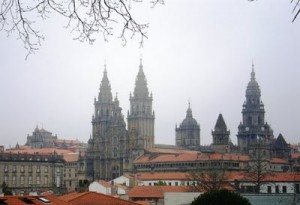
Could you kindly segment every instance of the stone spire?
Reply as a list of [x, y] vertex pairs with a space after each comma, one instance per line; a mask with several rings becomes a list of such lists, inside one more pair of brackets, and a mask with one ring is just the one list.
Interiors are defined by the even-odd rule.
[[246, 92], [246, 97], [255, 96], [259, 98], [261, 95], [260, 87], [259, 86], [257, 82], [255, 76], [254, 65], [252, 62], [252, 67], [251, 78], [248, 84]]
[[223, 118], [222, 114], [219, 114], [215, 127], [215, 131], [227, 131], [227, 127]]
[[193, 118], [192, 111], [190, 107], [190, 100], [188, 103], [188, 108], [186, 114], [186, 118]]
[[111, 86], [107, 76], [106, 66], [105, 64], [105, 68], [103, 73], [103, 77], [101, 82], [99, 95], [98, 97], [98, 101], [102, 103], [111, 103], [112, 101], [112, 99]]
[[134, 97], [139, 98], [147, 98], [149, 95], [149, 93], [147, 85], [147, 81], [143, 70], [142, 59], [140, 59], [139, 71], [137, 77], [136, 77], [134, 93]]

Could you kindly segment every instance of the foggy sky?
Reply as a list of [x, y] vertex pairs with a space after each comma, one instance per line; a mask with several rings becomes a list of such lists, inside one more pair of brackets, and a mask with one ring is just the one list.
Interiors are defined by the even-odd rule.
[[134, 13], [140, 21], [151, 23], [142, 49], [139, 46], [138, 39], [130, 40], [124, 48], [118, 36], [108, 38], [109, 42], [104, 42], [100, 33], [95, 45], [72, 40], [73, 36], [68, 29], [64, 28], [67, 22], [56, 16], [37, 24], [46, 38], [40, 49], [26, 60], [26, 51], [20, 41], [14, 36], [7, 38], [5, 33], [0, 33], [0, 117], [1, 143], [7, 147], [25, 143], [27, 135], [32, 133], [36, 125], [57, 134], [59, 138], [74, 139], [87, 142], [92, 130], [91, 121], [94, 99], [98, 94], [105, 62], [114, 97], [117, 92], [125, 119], [129, 108], [129, 93], [133, 92], [135, 80], [138, 70], [140, 56], [142, 56], [145, 74], [147, 78], [149, 91], [153, 93], [153, 107], [156, 116], [155, 125], [155, 143], [168, 144], [175, 144], [175, 125], [180, 124], [185, 117], [189, 99], [194, 117], [201, 127], [201, 144], [206, 145], [212, 142], [211, 131], [214, 127], [219, 113], [222, 113], [228, 128], [231, 132], [231, 140], [236, 143], [237, 128], [242, 118], [242, 105], [245, 99], [245, 92], [249, 79], [253, 60], [255, 66], [256, 78], [260, 86], [262, 95], [261, 99], [265, 105], [266, 119], [273, 129], [276, 137], [281, 132], [288, 142], [293, 143], [300, 141], [299, 81], [300, 49], [300, 17], [294, 23], [290, 23], [293, 17], [291, 13], [293, 6], [286, 1], [273, 0], [249, 2], [250, 1], [194, 0], [186, 1], [174, 0], [170, 1], [166, 0], [164, 6], [158, 5], [152, 10], [147, 2], [138, 6], [138, 10]]

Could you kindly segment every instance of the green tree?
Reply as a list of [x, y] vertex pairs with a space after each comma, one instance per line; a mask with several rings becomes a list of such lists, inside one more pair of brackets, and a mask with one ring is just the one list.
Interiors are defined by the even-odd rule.
[[166, 186], [167, 184], [167, 183], [163, 181], [159, 181], [156, 183], [154, 183], [154, 186]]
[[192, 205], [251, 205], [251, 204], [248, 199], [245, 198], [241, 196], [237, 193], [227, 190], [223, 190], [212, 190], [205, 193], [196, 198], [191, 204]]

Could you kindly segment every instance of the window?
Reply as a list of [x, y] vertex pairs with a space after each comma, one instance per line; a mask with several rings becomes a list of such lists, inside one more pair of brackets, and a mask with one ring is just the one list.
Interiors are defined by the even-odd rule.
[[40, 173], [40, 166], [37, 166], [36, 172], [39, 173]]
[[45, 173], [48, 173], [48, 167], [46, 165], [44, 169]]
[[8, 172], [8, 167], [9, 166], [5, 165], [4, 170], [4, 172]]
[[24, 172], [25, 170], [24, 165], [22, 165], [21, 168], [21, 172]]
[[28, 179], [28, 184], [31, 185], [32, 183], [32, 176], [29, 176]]
[[28, 172], [31, 173], [32, 172], [32, 168], [31, 164], [28, 168]]
[[175, 186], [178, 186], [178, 182], [175, 182]]
[[36, 184], [39, 185], [40, 183], [40, 176], [37, 176], [36, 179]]
[[287, 187], [286, 186], [282, 186], [282, 191], [283, 193], [287, 193]]
[[9, 178], [8, 175], [5, 175], [4, 177], [4, 181], [7, 185], [8, 183]]
[[300, 185], [299, 184], [295, 184], [295, 193], [298, 194], [300, 193]]
[[60, 172], [60, 168], [58, 167], [56, 167], [56, 172], [59, 173]]
[[20, 184], [23, 185], [24, 185], [24, 176], [21, 176], [20, 179]]
[[13, 172], [16, 172], [17, 170], [16, 165], [14, 165], [13, 168]]
[[44, 179], [44, 184], [47, 185], [48, 185], [48, 176], [45, 176]]
[[275, 188], [275, 192], [278, 193], [279, 193], [279, 186], [276, 186]]
[[15, 185], [16, 185], [16, 178], [15, 174], [12, 178], [12, 184]]
[[271, 186], [267, 186], [267, 192], [269, 193], [273, 192], [271, 190]]

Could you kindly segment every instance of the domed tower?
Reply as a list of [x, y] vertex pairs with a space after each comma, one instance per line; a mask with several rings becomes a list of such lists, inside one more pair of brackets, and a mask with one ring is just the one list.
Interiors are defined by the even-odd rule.
[[117, 177], [123, 174], [123, 171], [126, 167], [124, 162], [128, 156], [126, 150], [128, 144], [126, 126], [124, 119], [124, 117], [121, 112], [122, 110], [119, 106], [119, 102], [117, 98], [113, 99], [111, 91], [111, 86], [108, 79], [106, 69], [105, 67], [100, 87], [100, 91], [97, 99], [94, 100], [94, 113], [92, 117], [92, 136], [89, 140], [88, 144], [89, 144], [87, 152], [87, 173], [90, 180], [95, 180], [102, 179], [109, 180]]
[[214, 130], [212, 131], [213, 141], [212, 145], [212, 149], [218, 152], [224, 153], [225, 152], [229, 152], [230, 150], [230, 143], [229, 139], [230, 131], [228, 130], [224, 120], [222, 114], [219, 114]]
[[178, 128], [176, 124], [175, 132], [176, 130], [176, 146], [185, 147], [185, 148], [195, 150], [199, 148], [200, 146], [200, 126], [197, 122], [193, 117], [191, 108], [190, 107], [190, 102], [186, 113], [186, 117], [182, 122]]
[[147, 80], [144, 73], [143, 69], [142, 60], [140, 60], [139, 70], [135, 82], [135, 86], [133, 96], [130, 92], [130, 109], [127, 116], [128, 123], [129, 143], [133, 161], [137, 157], [143, 154], [144, 150], [153, 148], [154, 144], [154, 125], [155, 117], [154, 112], [152, 109], [152, 103], [153, 99], [152, 94], [149, 93], [147, 85]]
[[238, 132], [237, 136], [238, 142], [238, 147], [241, 152], [248, 152], [249, 146], [254, 144], [261, 143], [268, 143], [269, 139], [273, 138], [273, 131], [269, 125], [265, 121], [265, 114], [264, 105], [260, 99], [261, 95], [261, 91], [259, 86], [255, 78], [254, 66], [252, 63], [252, 69], [250, 82], [248, 84], [246, 91], [246, 100], [243, 105], [242, 113], [243, 119], [238, 128]]

